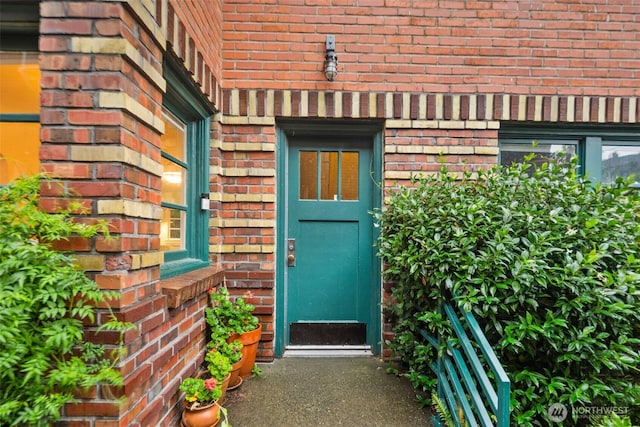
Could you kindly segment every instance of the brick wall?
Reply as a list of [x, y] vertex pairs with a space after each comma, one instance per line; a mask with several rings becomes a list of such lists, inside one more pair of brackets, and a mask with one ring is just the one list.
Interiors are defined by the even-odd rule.
[[[640, 4], [635, 0], [569, 1], [540, 0], [500, 1], [374, 0], [357, 2], [320, 0], [301, 2], [256, 3], [243, 0], [224, 1], [224, 52], [223, 79], [237, 88], [285, 88], [314, 89], [331, 88], [344, 91], [466, 93], [552, 94], [638, 96], [640, 27]], [[335, 34], [340, 67], [337, 81], [327, 83], [321, 72], [326, 34]]]

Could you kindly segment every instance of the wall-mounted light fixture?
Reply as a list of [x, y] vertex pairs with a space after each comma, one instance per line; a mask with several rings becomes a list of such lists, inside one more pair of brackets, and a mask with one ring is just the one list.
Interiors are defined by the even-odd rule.
[[325, 76], [328, 81], [333, 81], [337, 77], [338, 71], [337, 67], [338, 63], [338, 58], [335, 52], [335, 35], [327, 35], [326, 42], [326, 54], [324, 64], [324, 72]]

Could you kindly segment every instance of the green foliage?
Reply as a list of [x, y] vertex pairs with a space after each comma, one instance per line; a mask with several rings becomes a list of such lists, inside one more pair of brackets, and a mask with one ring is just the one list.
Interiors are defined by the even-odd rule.
[[594, 427], [633, 427], [630, 418], [627, 417], [623, 418], [619, 417], [615, 412], [610, 415], [602, 418], [592, 425]]
[[228, 358], [219, 352], [214, 350], [212, 351], [208, 351], [205, 357], [205, 362], [206, 360], [208, 370], [212, 377], [217, 379], [217, 380], [221, 381], [232, 371], [232, 366]]
[[640, 398], [639, 366], [640, 362], [640, 203], [637, 192], [629, 188], [631, 180], [618, 179], [612, 187], [592, 183], [578, 176], [573, 162], [544, 164], [532, 171], [528, 164], [494, 168], [457, 179], [445, 169], [435, 176], [415, 180], [413, 188], [401, 188], [391, 196], [385, 210], [374, 214], [382, 228], [378, 251], [386, 266], [385, 277], [396, 284], [392, 294], [395, 303], [386, 308], [386, 316], [396, 323], [396, 338], [390, 345], [408, 365], [413, 383], [426, 391], [434, 386], [435, 379], [428, 365], [436, 359], [436, 351], [417, 333], [421, 327], [435, 335], [450, 336], [449, 326], [438, 313], [437, 306], [455, 293], [458, 306], [474, 313], [512, 381], [512, 422], [517, 426], [547, 425], [546, 412], [550, 404], [558, 402], [570, 406], [633, 406]]
[[235, 302], [231, 300], [228, 289], [224, 286], [219, 286], [218, 288], [209, 290], [212, 306], [206, 308], [205, 312], [206, 316], [206, 320], [213, 334], [219, 334], [221, 330], [225, 331], [228, 335], [235, 333], [240, 334], [255, 330], [258, 326], [259, 320], [253, 313], [255, 309], [253, 305], [246, 302], [244, 298], [240, 297], [235, 299]]
[[219, 338], [214, 339], [207, 344], [207, 348], [211, 351], [215, 351], [220, 353], [228, 359], [231, 364], [234, 364], [240, 361], [242, 357], [242, 349], [243, 345], [240, 340], [236, 339], [229, 342], [225, 339]]
[[[76, 222], [69, 212], [78, 212], [78, 207], [71, 203], [69, 210], [54, 214], [47, 214], [38, 209], [41, 176], [18, 179], [0, 190], [0, 316], [0, 425], [15, 426], [29, 425], [38, 426], [49, 425], [60, 417], [60, 410], [66, 403], [74, 401], [74, 392], [102, 383], [116, 385], [122, 385], [122, 377], [114, 368], [121, 350], [108, 351], [104, 346], [84, 342], [84, 323], [95, 323], [96, 304], [105, 305], [107, 300], [118, 296], [104, 293], [76, 267], [72, 256], [53, 250], [49, 242], [67, 239], [72, 236], [90, 237], [107, 231], [104, 223], [89, 225]], [[123, 331], [129, 326], [113, 318], [100, 329]], [[46, 179], [42, 185], [55, 185]]]
[[263, 375], [263, 371], [262, 370], [258, 365], [254, 365], [252, 369], [252, 375], [258, 377], [262, 376]]
[[222, 394], [221, 385], [222, 387], [222, 382], [216, 378], [209, 378], [205, 379], [199, 378], [192, 378], [190, 377], [183, 380], [179, 387], [180, 391], [185, 392], [185, 401], [190, 409], [196, 409], [200, 407], [206, 406], [218, 400]]
[[432, 393], [433, 408], [444, 425], [448, 427], [455, 427], [452, 417], [447, 408], [446, 404], [440, 399], [436, 393]]

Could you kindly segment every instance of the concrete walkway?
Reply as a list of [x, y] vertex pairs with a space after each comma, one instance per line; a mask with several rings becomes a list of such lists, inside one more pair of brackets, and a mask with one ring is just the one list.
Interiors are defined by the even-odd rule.
[[418, 408], [414, 392], [408, 380], [385, 373], [386, 364], [369, 357], [352, 358], [291, 358], [277, 359], [273, 364], [260, 364], [263, 375], [245, 380], [238, 389], [227, 392], [227, 400], [223, 406], [227, 408], [229, 421], [232, 427], [304, 427], [327, 426], [368, 427], [402, 427], [431, 426], [430, 410]]

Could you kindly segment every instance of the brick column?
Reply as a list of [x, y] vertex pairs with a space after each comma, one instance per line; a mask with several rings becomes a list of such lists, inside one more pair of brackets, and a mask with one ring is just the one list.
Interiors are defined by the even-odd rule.
[[[161, 108], [165, 82], [162, 75], [163, 42], [152, 33], [157, 28], [151, 14], [141, 1], [46, 1], [41, 4], [40, 66], [42, 71], [41, 120], [41, 169], [60, 181], [67, 192], [86, 209], [89, 221], [100, 219], [110, 223], [111, 238], [98, 237], [91, 241], [72, 241], [66, 249], [75, 251], [79, 263], [102, 289], [117, 290], [121, 297], [112, 303], [119, 318], [133, 323], [138, 330], [126, 333], [125, 342], [128, 354], [119, 366], [126, 383], [122, 390], [93, 389], [78, 403], [65, 407], [65, 418], [69, 425], [100, 426], [158, 425], [144, 423], [151, 409], [159, 406], [148, 391], [159, 385], [160, 372], [155, 363], [163, 354], [158, 337], [167, 318], [166, 298], [160, 290], [159, 279], [162, 255], [159, 249], [161, 163], [160, 138], [165, 128], [161, 119]], [[52, 212], [64, 201], [57, 187], [43, 188], [42, 207]], [[107, 333], [93, 334], [94, 328], [88, 328], [87, 335], [99, 342], [113, 344], [118, 337]], [[126, 396], [122, 403], [115, 405], [115, 398]]]

